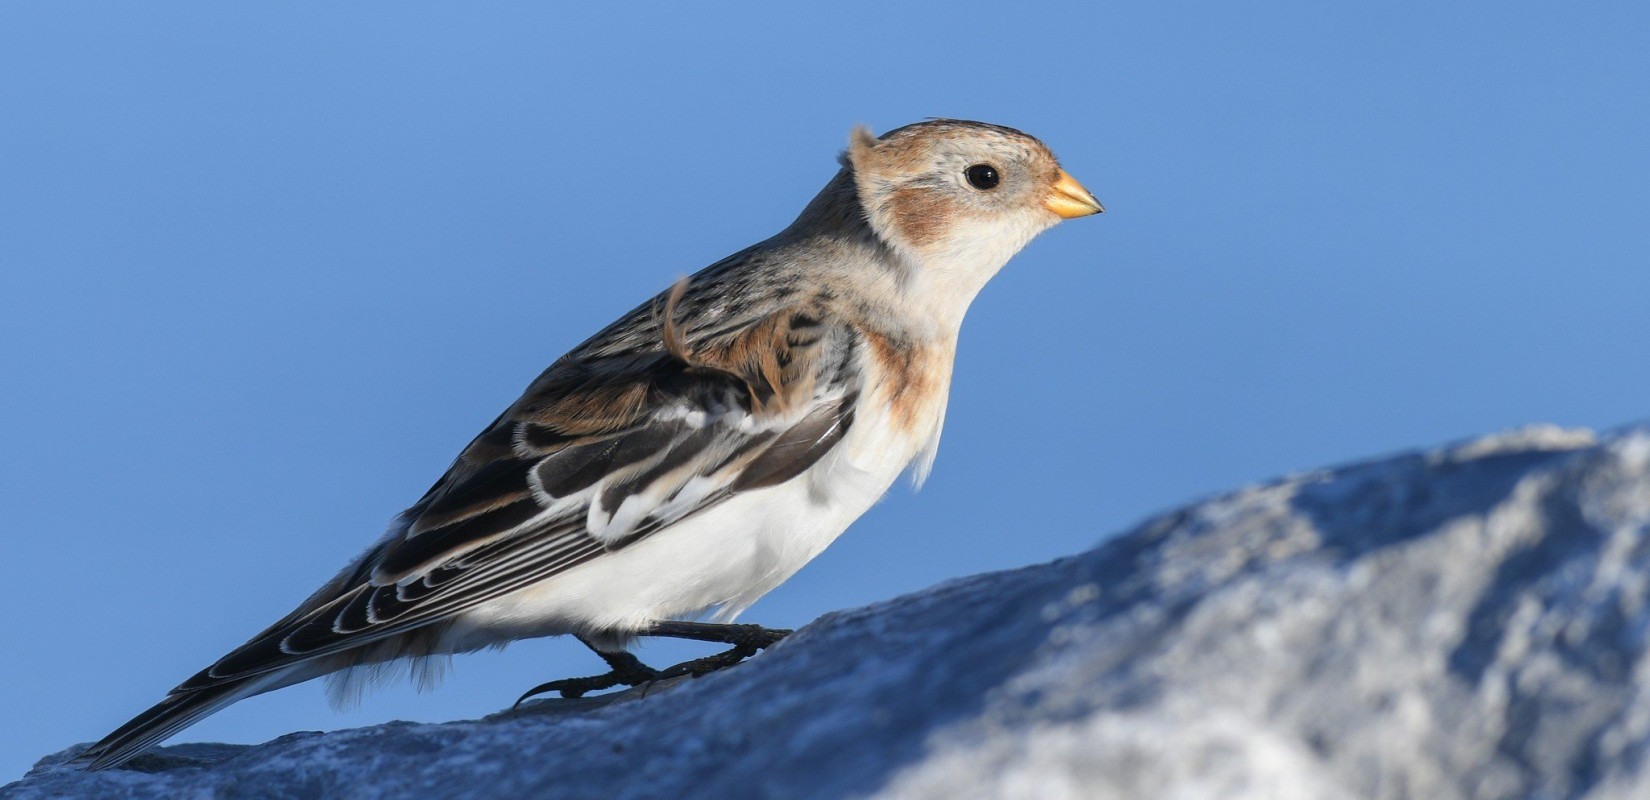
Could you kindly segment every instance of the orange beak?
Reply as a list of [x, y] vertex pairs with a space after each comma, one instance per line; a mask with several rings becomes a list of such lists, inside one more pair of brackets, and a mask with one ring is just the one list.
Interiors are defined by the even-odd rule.
[[1062, 169], [1049, 195], [1044, 202], [1044, 207], [1065, 219], [1080, 217], [1104, 212], [1104, 208], [1094, 196], [1075, 179]]

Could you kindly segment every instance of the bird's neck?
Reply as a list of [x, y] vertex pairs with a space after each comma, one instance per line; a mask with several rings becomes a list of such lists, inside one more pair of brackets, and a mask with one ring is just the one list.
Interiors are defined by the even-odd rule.
[[933, 336], [938, 339], [955, 340], [967, 311], [984, 286], [1008, 260], [1007, 256], [998, 257], [993, 252], [967, 253], [964, 258], [927, 259], [925, 263], [919, 262], [906, 272], [901, 288], [904, 302], [910, 307], [913, 315], [931, 322]]

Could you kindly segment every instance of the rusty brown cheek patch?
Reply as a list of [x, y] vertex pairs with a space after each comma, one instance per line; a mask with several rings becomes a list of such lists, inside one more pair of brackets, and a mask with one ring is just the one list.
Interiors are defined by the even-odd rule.
[[947, 208], [942, 196], [934, 190], [923, 188], [907, 188], [895, 192], [890, 198], [888, 207], [893, 224], [905, 240], [918, 247], [924, 247], [939, 239], [950, 221]]

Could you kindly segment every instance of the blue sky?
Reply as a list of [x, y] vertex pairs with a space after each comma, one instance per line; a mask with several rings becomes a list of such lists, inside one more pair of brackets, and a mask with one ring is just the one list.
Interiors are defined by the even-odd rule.
[[[0, 782], [42, 755], [101, 735], [288, 609], [368, 543], [546, 363], [672, 280], [782, 228], [828, 178], [852, 123], [883, 130], [931, 115], [1015, 125], [1046, 140], [1109, 211], [1051, 230], [984, 291], [966, 323], [943, 445], [932, 480], [919, 495], [902, 487], [745, 619], [784, 627], [958, 576], [1072, 554], [1152, 513], [1206, 493], [1283, 473], [1538, 421], [1609, 428], [1650, 413], [1650, 226], [1649, 7], [1642, 4], [1278, 3], [845, 5], [804, 11], [779, 4], [553, 9], [547, 4], [6, 4], [0, 11], [0, 497], [7, 521], [0, 629]], [[441, 690], [385, 689], [348, 714], [332, 713], [315, 685], [248, 700], [188, 731], [181, 740], [260, 741], [289, 731], [485, 715], [535, 683], [600, 668], [576, 643], [549, 640], [464, 658]], [[691, 651], [652, 644], [641, 654], [662, 665]]]

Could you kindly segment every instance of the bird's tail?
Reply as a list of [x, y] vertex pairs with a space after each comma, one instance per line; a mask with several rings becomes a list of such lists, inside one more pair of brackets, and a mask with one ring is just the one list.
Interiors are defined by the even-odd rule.
[[75, 757], [70, 763], [87, 770], [97, 770], [118, 766], [152, 746], [224, 707], [247, 697], [290, 684], [290, 669], [217, 683], [196, 689], [175, 689], [164, 700], [143, 712]]

